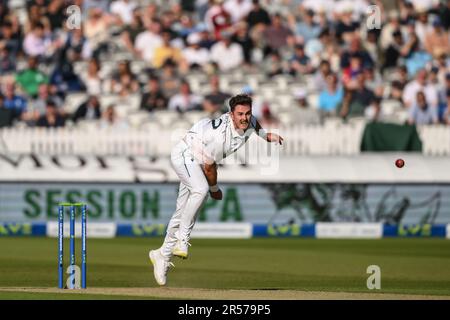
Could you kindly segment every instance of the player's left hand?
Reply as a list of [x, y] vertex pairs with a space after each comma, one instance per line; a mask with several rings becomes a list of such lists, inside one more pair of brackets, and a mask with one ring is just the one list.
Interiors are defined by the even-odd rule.
[[276, 142], [281, 145], [282, 145], [282, 144], [284, 140], [282, 137], [274, 133], [268, 133], [267, 136], [267, 141], [270, 142]]

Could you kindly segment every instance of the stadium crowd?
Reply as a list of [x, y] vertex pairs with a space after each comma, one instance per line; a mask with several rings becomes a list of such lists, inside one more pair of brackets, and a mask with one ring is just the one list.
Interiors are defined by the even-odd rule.
[[[221, 78], [230, 73], [241, 73], [244, 81], [241, 91], [255, 96], [255, 114], [263, 125], [276, 126], [281, 123], [273, 103], [278, 97], [268, 100], [245, 80], [247, 74], [262, 74], [262, 82], [269, 83], [278, 77], [287, 77], [290, 83], [304, 83], [292, 90], [287, 86], [294, 104], [287, 108], [293, 120], [305, 123], [320, 123], [326, 117], [364, 117], [371, 121], [390, 121], [384, 109], [387, 101], [405, 113], [409, 124], [450, 124], [450, 1], [424, 0], [371, 1], [361, 0], [181, 0], [177, 1], [95, 0], [0, 0], [0, 126], [11, 126], [19, 123], [31, 126], [56, 127], [86, 119], [97, 119], [105, 126], [118, 124], [126, 129], [126, 119], [116, 115], [114, 101], [102, 106], [102, 95], [114, 95], [118, 97], [139, 96], [139, 110], [152, 114], [161, 110], [173, 110], [179, 112], [204, 111], [212, 117], [226, 110], [225, 101], [234, 93], [221, 89]], [[86, 93], [87, 98], [69, 112], [65, 106], [69, 95], [80, 92]], [[207, 81], [201, 91], [191, 90], [190, 74], [205, 74]], [[371, 4], [379, 8], [380, 26], [370, 27], [367, 19], [378, 16], [369, 14]], [[78, 28], [76, 18], [65, 10], [72, 5], [79, 6], [81, 15]], [[310, 94], [317, 97], [311, 106]], [[132, 68], [139, 61], [139, 69]]]

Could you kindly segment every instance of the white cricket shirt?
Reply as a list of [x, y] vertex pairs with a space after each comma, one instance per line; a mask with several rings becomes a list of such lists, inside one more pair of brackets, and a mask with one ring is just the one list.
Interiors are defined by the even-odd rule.
[[216, 119], [202, 119], [191, 128], [183, 140], [190, 148], [189, 156], [193, 157], [200, 163], [206, 163], [219, 162], [237, 150], [245, 144], [255, 130], [256, 124], [256, 118], [251, 115], [249, 127], [246, 131], [241, 134], [235, 129], [230, 113], [226, 113]]

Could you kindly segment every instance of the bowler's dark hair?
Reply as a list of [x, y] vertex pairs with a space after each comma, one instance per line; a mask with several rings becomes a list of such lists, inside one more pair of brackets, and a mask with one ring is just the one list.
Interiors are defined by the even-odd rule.
[[229, 104], [231, 112], [234, 112], [235, 107], [238, 105], [247, 105], [251, 107], [252, 105], [252, 99], [249, 95], [245, 94], [239, 94], [234, 96], [229, 100]]

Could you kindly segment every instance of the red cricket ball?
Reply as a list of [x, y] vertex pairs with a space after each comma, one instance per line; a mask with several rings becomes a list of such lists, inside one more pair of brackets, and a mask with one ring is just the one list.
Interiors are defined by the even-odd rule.
[[405, 164], [404, 160], [402, 159], [398, 159], [395, 161], [395, 165], [399, 168], [402, 168]]

